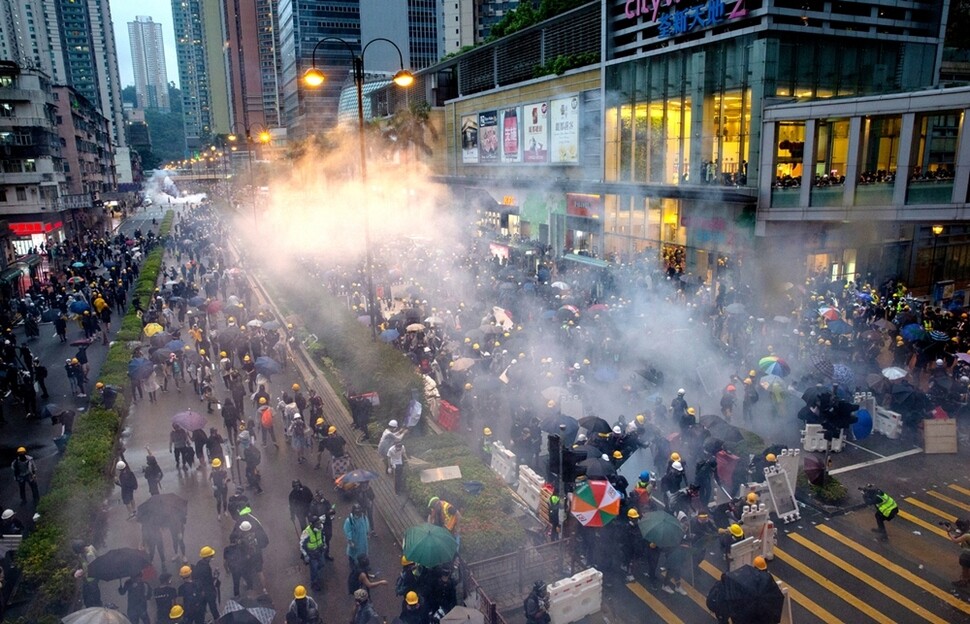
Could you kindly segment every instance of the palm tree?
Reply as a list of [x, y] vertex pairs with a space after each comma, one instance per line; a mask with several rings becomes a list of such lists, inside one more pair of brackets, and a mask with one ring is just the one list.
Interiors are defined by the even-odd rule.
[[407, 108], [396, 111], [389, 121], [383, 133], [390, 149], [395, 150], [403, 150], [408, 156], [407, 160], [411, 161], [410, 154], [412, 148], [419, 150], [427, 156], [433, 155], [433, 150], [425, 138], [430, 136], [432, 143], [438, 139], [437, 129], [430, 122], [430, 105], [426, 102], [411, 102]]

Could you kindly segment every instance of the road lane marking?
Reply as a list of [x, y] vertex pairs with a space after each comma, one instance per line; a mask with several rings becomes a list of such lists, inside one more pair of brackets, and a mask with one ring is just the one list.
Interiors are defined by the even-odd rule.
[[706, 612], [709, 612], [706, 603], [706, 597], [701, 594], [700, 592], [687, 582], [682, 580], [680, 586], [685, 589], [690, 599], [692, 600]]
[[841, 534], [826, 525], [817, 525], [816, 528], [830, 537], [914, 584], [943, 601], [966, 613], [970, 614], [970, 605], [964, 601], [936, 586], [906, 569], [890, 561], [881, 555], [869, 549]]
[[880, 581], [844, 560], [834, 555], [824, 548], [816, 544], [807, 538], [797, 533], [788, 534], [792, 540], [860, 580], [925, 620], [934, 624], [949, 624], [948, 620], [941, 618], [930, 612], [915, 602], [897, 592]]
[[955, 484], [951, 484], [947, 487], [967, 496], [970, 496], [970, 489], [965, 488], [961, 486]]
[[965, 511], [970, 511], [970, 505], [966, 504], [944, 495], [939, 492], [934, 490], [931, 490], [926, 493], [953, 506]]
[[[782, 581], [791, 599], [827, 624], [844, 624], [843, 621], [803, 594], [794, 588], [786, 581]], [[721, 572], [706, 560], [700, 565], [706, 572], [716, 579], [720, 579]], [[779, 580], [777, 576], [775, 578]]]
[[915, 448], [906, 451], [856, 464], [842, 467], [828, 471], [828, 474], [834, 475], [891, 461], [924, 452], [921, 448]]
[[942, 528], [936, 524], [932, 524], [901, 510], [898, 513], [898, 517], [902, 518], [921, 527], [926, 530], [945, 538], [949, 539], [947, 532]]
[[938, 508], [911, 497], [908, 497], [903, 500], [909, 504], [923, 509], [948, 521], [952, 522], [956, 521], [957, 517]]
[[886, 615], [866, 602], [853, 595], [843, 588], [830, 581], [818, 572], [797, 560], [777, 547], [774, 551], [776, 557], [831, 593], [854, 607], [859, 611], [865, 614], [874, 621], [884, 624], [895, 624], [894, 620], [888, 619]]
[[685, 624], [684, 622], [649, 591], [637, 582], [627, 583], [627, 588], [635, 594], [639, 598], [663, 620], [667, 624]]

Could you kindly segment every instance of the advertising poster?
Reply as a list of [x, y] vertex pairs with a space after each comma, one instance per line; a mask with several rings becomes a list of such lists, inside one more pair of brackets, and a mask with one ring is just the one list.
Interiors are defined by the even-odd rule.
[[542, 102], [525, 106], [523, 124], [524, 129], [523, 144], [524, 151], [523, 160], [527, 163], [546, 163], [548, 159], [548, 134], [547, 130], [548, 110], [548, 102]]
[[461, 117], [461, 131], [462, 163], [478, 163], [479, 159], [479, 135], [477, 115], [469, 115]]
[[479, 162], [484, 163], [499, 163], [498, 111], [479, 112]]
[[502, 110], [502, 162], [507, 163], [516, 163], [521, 161], [520, 152], [520, 132], [518, 107]]
[[550, 143], [551, 163], [578, 163], [578, 132], [579, 128], [578, 119], [578, 97], [573, 97], [555, 100], [551, 101], [551, 130]]

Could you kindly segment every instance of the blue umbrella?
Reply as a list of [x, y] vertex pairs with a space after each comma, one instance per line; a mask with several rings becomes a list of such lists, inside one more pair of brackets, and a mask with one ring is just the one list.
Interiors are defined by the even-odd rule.
[[868, 410], [861, 409], [856, 412], [857, 421], [851, 425], [852, 432], [856, 440], [862, 440], [869, 436], [872, 430], [872, 418]]
[[205, 298], [197, 295], [189, 299], [189, 304], [196, 307], [203, 307], [206, 302]]
[[829, 321], [827, 325], [828, 329], [832, 334], [837, 335], [849, 334], [853, 331], [853, 327], [848, 323], [841, 319], [837, 319], [832, 321]]
[[400, 335], [399, 331], [393, 328], [382, 331], [380, 335], [380, 339], [384, 342], [392, 342], [397, 339]]
[[111, 260], [108, 260], [103, 263], [104, 267], [108, 268], [112, 268], [118, 265], [117, 264], [117, 263]]
[[259, 374], [269, 377], [274, 374], [278, 374], [282, 371], [280, 364], [271, 358], [266, 356], [261, 356], [256, 359], [255, 364], [255, 371]]
[[148, 378], [151, 374], [154, 368], [152, 363], [148, 360], [144, 358], [134, 358], [129, 362], [128, 369], [128, 374], [130, 378], [138, 380], [143, 380]]
[[938, 330], [934, 330], [929, 332], [929, 337], [933, 340], [939, 342], [945, 342], [949, 340], [949, 335], [944, 332]]
[[833, 372], [832, 377], [834, 381], [843, 387], [847, 388], [851, 388], [854, 377], [852, 370], [844, 364], [835, 364], [833, 367]]
[[69, 309], [72, 312], [76, 314], [82, 314], [83, 312], [91, 310], [91, 308], [89, 304], [83, 301], [75, 301], [70, 304]]
[[70, 265], [74, 268], [82, 268], [86, 266], [86, 263], [78, 261], [79, 262], [75, 262]]
[[915, 323], [911, 323], [901, 328], [900, 333], [906, 341], [910, 341], [911, 342], [919, 340], [925, 337], [926, 333], [923, 327]]
[[181, 351], [185, 346], [184, 342], [176, 339], [171, 341], [164, 345], [164, 348], [168, 349], [174, 352]]
[[262, 329], [266, 331], [273, 331], [278, 329], [282, 326], [280, 322], [275, 320], [270, 321], [266, 322], [262, 325]]

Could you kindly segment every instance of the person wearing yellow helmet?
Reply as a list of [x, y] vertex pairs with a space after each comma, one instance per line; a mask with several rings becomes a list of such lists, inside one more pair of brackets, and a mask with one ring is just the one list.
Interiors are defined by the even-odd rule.
[[732, 545], [745, 539], [743, 527], [737, 523], [731, 523], [728, 528], [718, 529], [720, 546], [726, 562], [730, 565], [731, 557], [731, 549]]
[[224, 515], [228, 515], [228, 489], [231, 478], [221, 458], [215, 456], [211, 461], [211, 469], [209, 478], [216, 503], [217, 518], [221, 519]]
[[428, 618], [426, 606], [416, 591], [412, 589], [406, 592], [403, 599], [400, 614], [397, 619], [403, 624], [423, 624], [428, 622]]
[[482, 429], [482, 435], [480, 445], [480, 452], [479, 454], [482, 460], [486, 465], [490, 465], [492, 451], [494, 443], [493, 430], [487, 426]]
[[320, 622], [320, 617], [319, 608], [317, 602], [307, 594], [306, 586], [298, 585], [294, 588], [293, 597], [284, 620], [288, 623], [292, 622], [296, 624], [316, 624]]

